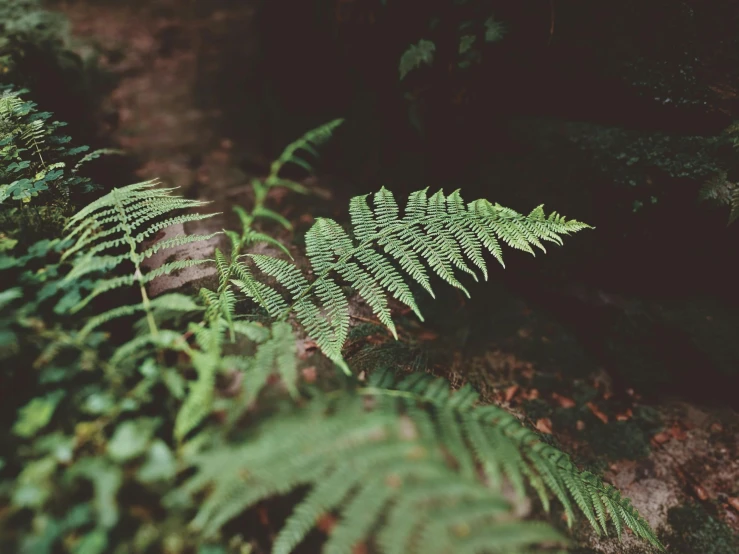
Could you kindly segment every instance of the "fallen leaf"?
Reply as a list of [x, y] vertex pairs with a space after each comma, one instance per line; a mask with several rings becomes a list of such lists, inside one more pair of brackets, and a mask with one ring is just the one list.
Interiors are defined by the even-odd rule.
[[700, 485], [694, 485], [693, 488], [694, 491], [699, 500], [704, 501], [706, 501], [709, 497], [709, 496], [706, 490]]
[[543, 433], [548, 434], [552, 434], [552, 421], [548, 418], [542, 418], [537, 421], [535, 425], [536, 429]]
[[505, 391], [504, 400], [509, 403], [516, 394], [519, 389], [519, 385], [515, 385], [508, 387]]
[[631, 409], [631, 407], [624, 412], [616, 415], [616, 417], [617, 421], [627, 421], [633, 417], [633, 413]]
[[552, 398], [563, 408], [572, 408], [576, 406], [576, 403], [571, 399], [567, 397], [562, 396], [556, 393], [553, 393]]
[[671, 435], [667, 432], [663, 431], [653, 436], [652, 440], [658, 444], [663, 444], [671, 439]]
[[608, 416], [604, 413], [592, 402], [587, 402], [587, 406], [594, 415], [603, 422], [607, 424], [609, 420]]
[[304, 378], [307, 383], [314, 383], [317, 378], [317, 371], [315, 366], [311, 366], [309, 367], [303, 368], [301, 372]]
[[717, 422], [716, 422], [712, 424], [711, 423], [710, 430], [712, 433], [720, 433], [724, 430], [721, 424]]
[[738, 512], [739, 512], [739, 498], [735, 497], [729, 497], [727, 502], [732, 508]]
[[670, 435], [677, 440], [681, 441], [687, 439], [687, 434], [684, 428], [678, 423], [674, 423], [669, 430]]
[[439, 336], [438, 334], [430, 330], [423, 330], [417, 334], [418, 339], [424, 341], [434, 341], [438, 340]]
[[579, 419], [576, 423], [576, 427], [578, 431], [581, 431], [585, 429], [586, 425], [584, 421], [580, 420]]
[[317, 519], [316, 523], [316, 527], [321, 531], [328, 535], [330, 535], [337, 522], [337, 518], [330, 514], [323, 514]]

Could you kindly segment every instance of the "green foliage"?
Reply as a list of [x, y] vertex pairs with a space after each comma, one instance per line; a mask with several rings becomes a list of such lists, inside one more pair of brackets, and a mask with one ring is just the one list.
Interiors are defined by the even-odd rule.
[[138, 285], [141, 295], [141, 303], [116, 307], [90, 319], [80, 333], [83, 337], [99, 326], [113, 319], [143, 311], [147, 315], [152, 335], [158, 333], [145, 285], [157, 277], [211, 260], [179, 260], [168, 262], [146, 273], [142, 269], [142, 263], [161, 250], [210, 239], [216, 235], [180, 235], [163, 241], [151, 242], [145, 249], [141, 249], [156, 233], [173, 225], [206, 219], [215, 214], [188, 214], [171, 216], [171, 212], [202, 207], [203, 202], [173, 196], [170, 189], [159, 188], [154, 180], [119, 188], [91, 203], [70, 218], [65, 227], [67, 234], [63, 240], [72, 244], [63, 254], [62, 260], [75, 256], [73, 270], [64, 278], [68, 283], [99, 274], [106, 276], [115, 271], [125, 268], [125, 275], [96, 279], [91, 286], [91, 292], [69, 309], [74, 314], [100, 295], [127, 286]]
[[[566, 455], [541, 441], [535, 433], [524, 428], [511, 414], [497, 407], [477, 405], [478, 396], [468, 385], [451, 394], [446, 381], [415, 373], [393, 386], [393, 376], [379, 371], [368, 386], [344, 393], [317, 397], [308, 407], [269, 421], [248, 443], [205, 450], [192, 459], [199, 472], [184, 485], [192, 493], [209, 486], [211, 491], [192, 525], [210, 535], [242, 511], [264, 499], [308, 484], [311, 488], [275, 539], [274, 552], [288, 553], [303, 540], [322, 514], [336, 511], [340, 518], [326, 545], [324, 552], [344, 552], [373, 535], [382, 552], [460, 552], [495, 551], [516, 552], [534, 542], [560, 540], [549, 528], [509, 522], [509, 509], [500, 497], [504, 477], [508, 479], [522, 498], [525, 494], [525, 481], [534, 488], [548, 511], [550, 493], [562, 503], [571, 524], [577, 506], [597, 532], [607, 532], [607, 519], [611, 520], [619, 538], [624, 527], [656, 546], [661, 545], [648, 525], [618, 491], [588, 472], [579, 472]], [[483, 469], [484, 479], [480, 481], [478, 467]]]
[[455, 471], [451, 457], [458, 456], [457, 450], [447, 451], [459, 431], [447, 423], [440, 437], [429, 414], [412, 406], [404, 413], [387, 402], [378, 402], [369, 410], [360, 395], [344, 394], [335, 399], [324, 397], [313, 400], [307, 407], [271, 420], [261, 427], [258, 434], [246, 443], [205, 450], [191, 459], [199, 471], [183, 487], [192, 494], [208, 486], [210, 492], [192, 523], [193, 528], [211, 536], [229, 520], [261, 500], [308, 485], [310, 490], [297, 506], [275, 539], [273, 553], [291, 553], [325, 513], [337, 512], [339, 519], [323, 550], [326, 554], [349, 552], [355, 546], [373, 537], [380, 551], [390, 554], [397, 552], [531, 552], [529, 546], [546, 541], [563, 542], [562, 536], [542, 524], [511, 521], [510, 507], [494, 489], [484, 486], [472, 471]]
[[726, 137], [682, 136], [663, 133], [648, 133], [582, 123], [571, 123], [566, 125], [569, 139], [590, 156], [597, 167], [608, 174], [616, 182], [633, 186], [645, 184], [648, 170], [658, 170], [674, 178], [684, 178], [702, 181], [719, 171], [721, 159], [720, 148], [728, 144]]
[[0, 0], [0, 20], [2, 24], [0, 31], [0, 74], [9, 74], [13, 68], [14, 61], [23, 56], [23, 48], [29, 45], [60, 45], [67, 41], [69, 36], [69, 24], [62, 14], [48, 11], [43, 9], [41, 0]]
[[[289, 145], [267, 179], [254, 181], [254, 206], [238, 209], [242, 231], [225, 230], [231, 251], [213, 253], [219, 277], [216, 290], [201, 289], [198, 300], [177, 292], [150, 299], [145, 286], [156, 276], [210, 260], [175, 260], [145, 273], [142, 263], [160, 250], [212, 238], [213, 234], [157, 238], [159, 230], [212, 216], [195, 212], [203, 203], [178, 197], [150, 181], [112, 190], [67, 218], [64, 236], [22, 247], [11, 238], [3, 238], [3, 268], [11, 272], [13, 286], [0, 294], [0, 332], [5, 360], [0, 378], [14, 385], [30, 375], [33, 385], [0, 409], [14, 412], [13, 433], [0, 439], [0, 550], [21, 553], [191, 551], [217, 545], [221, 552], [244, 551], [252, 537], [231, 537], [226, 524], [262, 500], [300, 489], [308, 491], [274, 541], [274, 552], [292, 552], [325, 513], [338, 512], [340, 519], [328, 538], [324, 552], [345, 552], [368, 540], [384, 552], [535, 552], [565, 540], [547, 525], [521, 521], [502, 497], [503, 484], [510, 481], [520, 496], [535, 490], [545, 508], [557, 497], [571, 521], [578, 509], [597, 530], [608, 531], [608, 518], [619, 536], [624, 527], [659, 546], [645, 522], [618, 492], [590, 473], [578, 471], [564, 454], [547, 445], [502, 408], [478, 405], [477, 396], [468, 386], [450, 395], [448, 383], [416, 373], [397, 384], [388, 372], [373, 371], [368, 387], [349, 379], [345, 388], [335, 388], [336, 378], [311, 386], [302, 381], [295, 331], [287, 319], [290, 313], [329, 357], [349, 372], [341, 353], [349, 328], [349, 299], [340, 284], [349, 284], [393, 332], [389, 295], [420, 315], [411, 286], [432, 292], [434, 275], [464, 291], [458, 272], [487, 277], [485, 250], [502, 264], [502, 244], [528, 252], [588, 226], [536, 208], [526, 216], [480, 199], [465, 205], [459, 193], [412, 193], [402, 214], [389, 190], [351, 200], [351, 234], [333, 220], [319, 219], [306, 235], [306, 248], [313, 275], [311, 280], [295, 265], [278, 258], [247, 253], [258, 242], [289, 255], [287, 248], [252, 226], [267, 218], [289, 229], [289, 222], [265, 206], [269, 189], [278, 185], [305, 192], [279, 173], [288, 162], [311, 169], [301, 152], [316, 156], [315, 147], [330, 136], [338, 120]], [[102, 333], [103, 325], [123, 316], [142, 316], [129, 336]], [[261, 323], [238, 303], [235, 284], [273, 320]], [[139, 302], [110, 299], [131, 287], [138, 287]], [[85, 319], [100, 300], [110, 300], [105, 310]], [[272, 280], [256, 279], [255, 267]], [[150, 510], [142, 515], [141, 498]]]
[[46, 203], [66, 201], [71, 191], [86, 192], [92, 188], [90, 181], [77, 174], [78, 166], [97, 153], [83, 155], [89, 148], [85, 146], [72, 148], [68, 145], [71, 139], [58, 131], [65, 123], [50, 120], [52, 114], [38, 111], [35, 103], [23, 99], [21, 95], [26, 92], [0, 87], [0, 183], [0, 203], [4, 209], [9, 204], [8, 200], [29, 203], [42, 193], [46, 198]]
[[728, 222], [730, 224], [734, 222], [739, 216], [739, 187], [735, 182], [728, 180], [728, 175], [726, 171], [720, 171], [715, 175], [706, 181], [700, 192], [700, 199], [713, 201], [715, 203], [722, 206], [728, 206], [730, 210]]
[[671, 508], [668, 512], [667, 520], [672, 532], [666, 539], [671, 551], [677, 554], [687, 554], [695, 552], [700, 552], [706, 554], [729, 554], [735, 552], [739, 549], [739, 539], [726, 524], [713, 517], [702, 504], [690, 503], [685, 505]]
[[[289, 164], [297, 165], [309, 173], [313, 172], [313, 167], [310, 162], [302, 157], [306, 154], [315, 157], [319, 157], [316, 148], [328, 141], [332, 136], [335, 129], [343, 123], [344, 119], [340, 118], [331, 121], [307, 132], [301, 137], [286, 147], [278, 158], [271, 164], [270, 173], [264, 182], [267, 188], [275, 186], [284, 186], [296, 192], [304, 193], [308, 192], [303, 186], [293, 181], [279, 177], [280, 173], [285, 166]], [[257, 200], [259, 200], [259, 190], [257, 190]]]
[[416, 44], [412, 44], [403, 54], [400, 60], [399, 65], [400, 79], [403, 80], [408, 73], [422, 65], [431, 65], [436, 46], [432, 41], [422, 39]]
[[71, 44], [70, 23], [62, 13], [44, 10], [42, 0], [0, 0], [0, 84], [12, 84], [32, 87], [36, 90], [37, 85], [49, 82], [44, 80], [53, 73], [57, 76], [72, 71], [78, 79], [83, 60], [69, 48]]
[[349, 301], [336, 279], [341, 279], [354, 288], [382, 323], [397, 337], [388, 302], [388, 294], [421, 315], [404, 273], [433, 296], [429, 271], [467, 294], [466, 290], [454, 273], [459, 270], [477, 279], [476, 268], [487, 279], [487, 269], [483, 251], [488, 251], [503, 265], [501, 243], [533, 254], [535, 246], [545, 252], [542, 240], [561, 244], [561, 236], [589, 227], [581, 222], [566, 219], [555, 212], [547, 217], [541, 206], [524, 215], [485, 200], [477, 200], [466, 205], [457, 190], [447, 197], [440, 191], [429, 197], [426, 190], [410, 194], [403, 217], [391, 192], [383, 188], [374, 195], [374, 210], [367, 204], [367, 196], [355, 197], [351, 203], [353, 237], [332, 219], [319, 218], [306, 235], [306, 251], [316, 278], [310, 283], [296, 266], [285, 261], [262, 255], [250, 255], [251, 260], [261, 272], [276, 280], [288, 293], [288, 301], [274, 288], [255, 278], [247, 265], [240, 263], [234, 284], [275, 318], [284, 319], [292, 310], [308, 334], [328, 357], [347, 370], [340, 354], [349, 330]]

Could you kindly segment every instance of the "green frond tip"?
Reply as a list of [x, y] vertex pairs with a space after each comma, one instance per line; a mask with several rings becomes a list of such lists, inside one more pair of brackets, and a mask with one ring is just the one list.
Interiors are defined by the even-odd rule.
[[313, 173], [313, 168], [309, 160], [318, 156], [316, 148], [329, 140], [336, 128], [344, 122], [344, 118], [338, 118], [309, 131], [297, 140], [287, 146], [279, 157], [272, 163], [269, 176], [266, 181], [267, 186], [286, 186], [294, 190], [297, 184], [297, 191], [302, 192], [299, 184], [284, 180], [279, 178], [279, 174], [282, 168], [289, 163], [300, 166], [309, 173]]
[[272, 287], [251, 277], [239, 280], [238, 285], [245, 293], [278, 319], [285, 319], [292, 313], [329, 359], [338, 360], [349, 330], [349, 300], [341, 284], [348, 284], [397, 339], [397, 334], [390, 309], [389, 296], [410, 308], [418, 317], [422, 317], [411, 286], [418, 286], [433, 296], [431, 281], [432, 274], [470, 296], [459, 278], [460, 273], [488, 278], [486, 254], [490, 254], [503, 266], [503, 244], [533, 254], [535, 247], [545, 252], [545, 241], [561, 245], [565, 236], [590, 227], [586, 224], [565, 218], [557, 213], [546, 214], [540, 205], [526, 215], [482, 199], [466, 204], [457, 190], [446, 196], [441, 190], [429, 196], [427, 189], [410, 194], [403, 214], [392, 193], [383, 188], [374, 195], [366, 195], [353, 198], [350, 203], [351, 227], [349, 231], [332, 219], [318, 218], [305, 236], [306, 252], [315, 279], [310, 282], [294, 264], [264, 256], [251, 256], [257, 268], [275, 280], [283, 290]]
[[494, 405], [478, 405], [478, 394], [468, 385], [452, 394], [446, 381], [423, 374], [414, 374], [396, 383], [392, 376], [379, 372], [372, 376], [368, 387], [359, 390], [360, 394], [376, 398], [386, 409], [415, 410], [419, 407], [435, 415], [423, 428], [438, 440], [455, 458], [460, 470], [473, 474], [478, 466], [482, 469], [492, 487], [499, 491], [505, 477], [522, 497], [525, 493], [524, 484], [528, 483], [538, 494], [545, 510], [549, 511], [549, 497], [553, 496], [563, 505], [570, 525], [575, 517], [575, 509], [582, 513], [597, 533], [607, 533], [607, 520], [610, 519], [619, 537], [623, 527], [631, 529], [635, 535], [659, 548], [663, 548], [652, 529], [631, 504], [630, 500], [622, 497], [619, 491], [590, 472], [578, 470], [565, 453], [541, 441], [537, 434], [523, 426], [513, 415]]

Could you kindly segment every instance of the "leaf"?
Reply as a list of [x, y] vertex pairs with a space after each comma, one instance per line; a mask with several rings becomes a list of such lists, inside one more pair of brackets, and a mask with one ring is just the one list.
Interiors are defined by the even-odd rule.
[[146, 462], [138, 469], [137, 476], [140, 482], [149, 483], [160, 481], [169, 481], [174, 478], [177, 470], [177, 462], [168, 445], [164, 442], [160, 440], [156, 440], [150, 445]]
[[495, 42], [500, 40], [504, 37], [506, 30], [505, 26], [501, 23], [496, 21], [492, 15], [485, 22], [485, 38], [486, 42]]
[[13, 427], [14, 433], [23, 438], [29, 438], [33, 436], [50, 422], [56, 408], [60, 401], [65, 395], [65, 391], [55, 391], [43, 397], [36, 397], [19, 410], [19, 415]]
[[435, 44], [431, 41], [423, 39], [416, 44], [411, 46], [402, 54], [399, 65], [400, 80], [404, 79], [407, 74], [423, 64], [432, 65], [435, 48]]
[[146, 450], [154, 431], [155, 424], [153, 420], [141, 418], [143, 419], [125, 421], [118, 426], [113, 436], [110, 440], [107, 447], [107, 452], [110, 458], [117, 462], [125, 462], [143, 454]]

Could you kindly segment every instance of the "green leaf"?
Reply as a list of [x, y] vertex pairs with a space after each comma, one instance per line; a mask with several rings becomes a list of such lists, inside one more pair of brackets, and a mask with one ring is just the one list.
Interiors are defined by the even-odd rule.
[[113, 436], [108, 443], [107, 452], [111, 459], [117, 462], [125, 462], [141, 455], [145, 452], [148, 446], [155, 429], [155, 421], [147, 418], [142, 418], [137, 420], [125, 421], [118, 426]]
[[55, 391], [43, 397], [36, 397], [19, 410], [18, 418], [13, 426], [13, 430], [15, 434], [23, 438], [29, 438], [33, 436], [50, 422], [56, 408], [60, 401], [65, 395], [64, 391]]
[[472, 46], [477, 38], [473, 35], [464, 35], [460, 38], [459, 53], [463, 54], [467, 52], [472, 48]]
[[137, 476], [140, 482], [149, 483], [161, 481], [170, 481], [176, 475], [177, 467], [177, 463], [175, 458], [167, 444], [160, 440], [156, 440], [151, 445], [148, 452], [146, 462], [138, 469]]
[[399, 67], [400, 77], [401, 81], [409, 72], [423, 64], [432, 65], [435, 48], [435, 44], [431, 41], [423, 39], [416, 44], [411, 46], [405, 51], [401, 57]]
[[493, 16], [490, 16], [485, 22], [485, 38], [486, 42], [495, 42], [501, 40], [504, 36], [506, 32], [505, 26], [501, 23], [495, 20]]
[[108, 534], [106, 530], [102, 529], [96, 529], [89, 533], [85, 534], [81, 540], [76, 544], [73, 550], [73, 554], [103, 554], [108, 551]]

